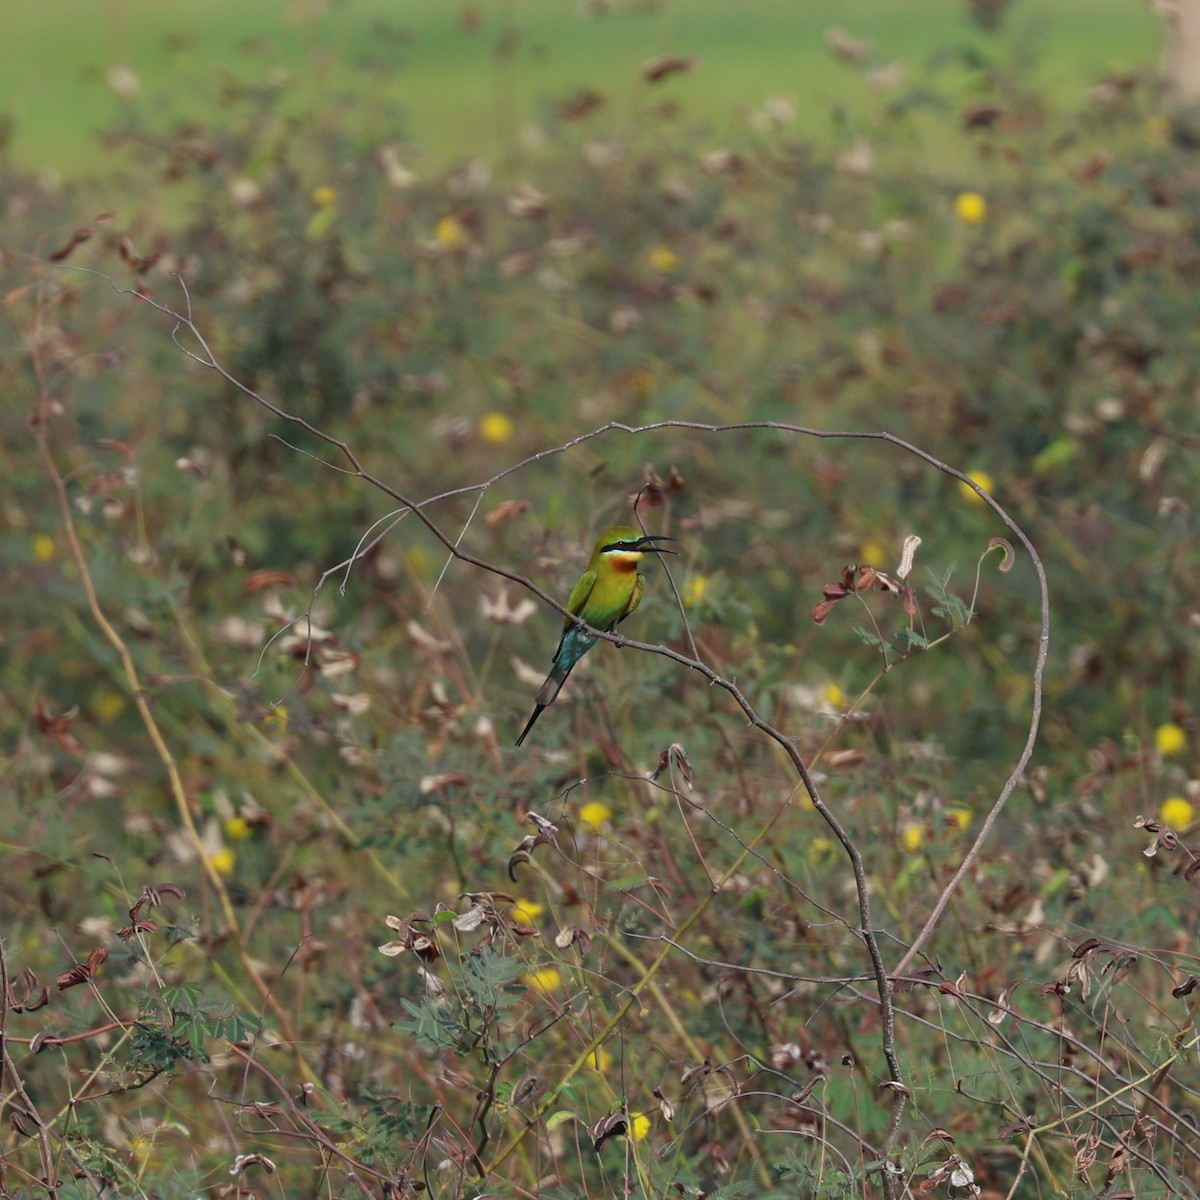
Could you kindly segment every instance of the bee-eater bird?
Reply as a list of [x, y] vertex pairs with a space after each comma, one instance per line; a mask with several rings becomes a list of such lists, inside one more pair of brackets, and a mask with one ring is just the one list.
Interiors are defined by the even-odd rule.
[[[637, 572], [637, 565], [646, 553], [672, 553], [654, 542], [674, 539], [656, 535], [644, 535], [630, 526], [615, 526], [605, 531], [597, 540], [586, 570], [576, 583], [567, 602], [568, 611], [596, 630], [610, 632], [637, 608], [644, 592], [645, 578]], [[574, 666], [599, 639], [569, 616], [565, 621], [550, 673], [537, 694], [535, 708], [516, 742], [520, 746], [545, 708], [553, 702]]]

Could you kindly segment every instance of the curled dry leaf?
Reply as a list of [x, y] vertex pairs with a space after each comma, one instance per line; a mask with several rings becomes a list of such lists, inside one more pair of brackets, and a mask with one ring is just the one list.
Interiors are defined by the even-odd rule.
[[357, 671], [362, 662], [356, 650], [338, 650], [324, 649], [317, 657], [317, 669], [327, 679], [336, 679], [347, 674], [352, 674]]
[[74, 231], [69, 240], [63, 247], [47, 256], [51, 262], [62, 262], [80, 245], [90, 240], [95, 234], [98, 227], [113, 222], [115, 218], [113, 213], [104, 213], [95, 218], [93, 222]]
[[121, 259], [137, 274], [143, 274], [160, 260], [162, 254], [156, 253], [139, 257], [130, 238], [126, 235], [122, 235], [118, 242], [118, 249]]
[[872, 44], [867, 40], [856, 38], [842, 28], [834, 26], [826, 30], [824, 36], [825, 45], [835, 57], [848, 64], [855, 65], [864, 61], [872, 52]]
[[35, 703], [34, 717], [39, 731], [47, 736], [67, 752], [79, 756], [84, 755], [84, 747], [70, 732], [70, 725], [79, 715], [78, 705], [59, 715], [53, 715], [44, 699], [40, 698]]
[[685, 748], [681, 743], [675, 742], [660, 751], [655, 769], [649, 777], [653, 780], [658, 779], [662, 773], [672, 765], [678, 770], [685, 784], [690, 791], [694, 789], [694, 774]]
[[676, 764], [687, 787], [691, 790], [694, 785], [694, 774], [684, 746], [680, 743], [676, 742], [669, 747], [670, 752]]
[[103, 438], [98, 440], [97, 445], [105, 449], [113, 450], [120, 454], [128, 462], [132, 463], [136, 459], [136, 454], [132, 446], [125, 442], [119, 439], [109, 438]]
[[848, 596], [858, 592], [874, 590], [904, 596], [906, 611], [912, 603], [911, 612], [915, 612], [915, 593], [910, 597], [905, 593], [912, 593], [912, 589], [894, 579], [886, 573], [866, 564], [844, 566], [841, 581], [825, 584], [822, 601], [811, 611], [811, 618], [815, 624], [822, 624], [833, 607]]
[[861, 764], [867, 760], [866, 752], [857, 748], [846, 748], [831, 752], [825, 756], [826, 765], [831, 768], [844, 767]]
[[519, 499], [505, 501], [497, 505], [488, 512], [485, 517], [485, 525], [489, 527], [495, 527], [503, 522], [524, 514], [530, 510], [531, 506], [528, 500]]
[[1111, 973], [1113, 984], [1117, 983], [1124, 979], [1132, 970], [1138, 961], [1138, 956], [1127, 952], [1115, 954], [1105, 966], [1101, 974]]
[[413, 951], [424, 962], [431, 962], [441, 955], [437, 946], [429, 934], [412, 928], [418, 923], [427, 925], [433, 923], [429, 912], [419, 911], [402, 918], [390, 915], [385, 918], [385, 923], [399, 934], [399, 937], [377, 948], [379, 952], [389, 957], [396, 957], [406, 951]]
[[549, 198], [537, 188], [528, 183], [523, 183], [505, 200], [505, 207], [512, 216], [524, 219], [536, 218], [546, 215], [550, 208]]
[[684, 478], [675, 465], [670, 468], [668, 480], [664, 481], [657, 473], [651, 464], [644, 464], [644, 483], [637, 493], [629, 499], [637, 512], [646, 507], [658, 507], [663, 505], [665, 501], [679, 494], [684, 488]]
[[603, 94], [593, 89], [584, 89], [578, 91], [555, 106], [561, 120], [570, 121], [581, 120], [606, 102]]
[[435, 795], [443, 793], [452, 787], [466, 785], [469, 781], [469, 777], [460, 773], [450, 772], [437, 775], [429, 775], [422, 778], [419, 784], [419, 795]]
[[48, 1003], [49, 998], [48, 989], [42, 987], [40, 997], [35, 998], [34, 991], [39, 987], [36, 974], [31, 969], [26, 968], [21, 976], [25, 986], [24, 996], [18, 997], [11, 983], [9, 987], [5, 1005], [13, 1012], [31, 1012], [36, 1011]]
[[938, 989], [939, 993], [957, 996], [961, 996], [965, 994], [965, 987], [967, 980], [966, 972], [962, 972], [955, 981], [951, 982], [947, 980], [939, 984]]
[[270, 1174], [274, 1174], [277, 1170], [276, 1164], [272, 1160], [260, 1153], [252, 1153], [247, 1155], [238, 1155], [231, 1167], [229, 1172], [230, 1176], [239, 1176], [252, 1166], [260, 1166]]
[[106, 959], [108, 955], [107, 950], [102, 947], [97, 947], [89, 955], [86, 963], [77, 963], [74, 967], [58, 976], [56, 982], [59, 991], [73, 987], [93, 979], [96, 972]]
[[126, 941], [138, 934], [158, 932], [158, 923], [148, 919], [142, 919], [122, 928], [117, 931], [117, 936]]
[[406, 624], [405, 629], [410, 639], [418, 648], [433, 654], [449, 654], [454, 648], [450, 641], [438, 638], [427, 631], [414, 620], [409, 620]]
[[254, 571], [247, 575], [243, 584], [243, 592], [246, 597], [251, 597], [269, 589], [279, 587], [294, 587], [296, 582], [296, 576], [290, 572], [279, 570], [268, 570], [264, 569]]
[[691, 72], [698, 63], [699, 59], [695, 56], [659, 55], [649, 60], [643, 64], [642, 73], [643, 77], [647, 82], [656, 83], [674, 74]]
[[999, 568], [1002, 573], [1010, 572], [1015, 562], [1015, 552], [1010, 542], [1002, 537], [991, 537], [988, 542], [987, 547], [989, 551], [996, 548], [1002, 549], [1003, 555]]
[[924, 1138], [921, 1144], [923, 1147], [932, 1141], [937, 1140], [951, 1144], [955, 1144], [956, 1139], [946, 1130], [942, 1128], [935, 1128]]
[[626, 1115], [622, 1112], [610, 1114], [588, 1127], [588, 1133], [592, 1137], [594, 1149], [599, 1152], [606, 1141], [613, 1137], [627, 1135], [629, 1123]]
[[971, 105], [963, 109], [961, 115], [963, 128], [968, 130], [975, 129], [991, 129], [1004, 115], [1004, 109], [993, 103], [985, 102]]
[[994, 1026], [999, 1026], [1012, 1011], [1011, 1004], [1012, 996], [1023, 981], [1017, 980], [1008, 985], [1001, 994], [997, 1002], [997, 1007], [988, 1014], [988, 1022]]
[[508, 598], [507, 589], [502, 588], [495, 597], [481, 595], [480, 602], [482, 615], [487, 619], [499, 624], [521, 625], [536, 613], [537, 607], [533, 600], [528, 597], [523, 597], [514, 604]]
[[513, 853], [508, 860], [507, 869], [508, 876], [512, 882], [518, 883], [517, 868], [518, 866], [527, 864], [531, 861], [531, 857], [529, 853], [523, 850], [518, 850]]
[[898, 578], [903, 581], [907, 579], [913, 569], [916, 551], [922, 543], [922, 538], [916, 534], [906, 537], [903, 544], [901, 560], [896, 573]]
[[[516, 252], [504, 258], [499, 265], [500, 274], [506, 279], [528, 274], [537, 267], [537, 259], [535, 255], [529, 252]], [[492, 513], [485, 519], [487, 524], [491, 525], [501, 518]], [[514, 504], [524, 502], [509, 502]]]
[[528, 1104], [539, 1098], [546, 1090], [546, 1083], [534, 1074], [528, 1074], [520, 1079], [514, 1087], [509, 1101], [514, 1104]]
[[998, 1139], [1005, 1140], [1017, 1134], [1029, 1134], [1038, 1124], [1036, 1116], [1026, 1115], [1022, 1119], [1002, 1125], [997, 1132]]

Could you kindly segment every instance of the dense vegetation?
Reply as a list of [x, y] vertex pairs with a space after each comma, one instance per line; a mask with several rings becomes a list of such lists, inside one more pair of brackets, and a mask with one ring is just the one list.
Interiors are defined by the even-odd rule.
[[[15, 1195], [628, 1195], [1193, 1195], [1200, 1184], [1195, 1019], [1196, 525], [1200, 201], [1191, 124], [1169, 114], [1149, 72], [1098, 80], [1084, 109], [1064, 115], [1018, 70], [981, 62], [970, 101], [927, 80], [899, 84], [875, 120], [832, 145], [798, 138], [780, 101], [722, 142], [691, 130], [668, 106], [632, 131], [582, 97], [548, 115], [519, 163], [418, 178], [359, 96], [337, 95], [302, 120], [281, 114], [279, 88], [231, 82], [211, 121], [166, 127], [134, 118], [108, 135], [110, 179], [58, 184], [0, 165], [4, 625], [1, 652], [5, 1114], [0, 1191]], [[680, 556], [647, 566], [647, 598], [624, 632], [670, 653], [597, 645], [520, 751], [513, 750], [562, 618], [500, 569], [565, 598], [598, 529], [633, 513], [678, 540]], [[881, 1000], [871, 952], [893, 973], [978, 836], [1022, 750], [1035, 700], [1043, 707], [1038, 748], [936, 926]], [[967, 475], [1032, 539], [1050, 580], [1051, 651], [1043, 691], [1034, 687], [1041, 618], [1034, 560]], [[893, 433], [959, 472], [958, 478], [892, 442], [723, 426], [749, 423]], [[135, 220], [103, 218], [108, 194], [135, 183], [145, 200]], [[818, 809], [828, 811], [862, 861], [858, 890], [844, 845]], [[930, 128], [959, 149], [924, 166]], [[911, 574], [898, 568], [909, 535], [922, 538]]]

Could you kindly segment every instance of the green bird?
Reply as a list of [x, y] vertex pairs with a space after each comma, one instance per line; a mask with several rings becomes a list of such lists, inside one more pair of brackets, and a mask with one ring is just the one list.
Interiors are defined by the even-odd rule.
[[[614, 526], [603, 533], [596, 543], [586, 570], [575, 585], [567, 602], [568, 611], [596, 630], [610, 632], [637, 608], [644, 592], [645, 578], [637, 572], [637, 565], [646, 553], [673, 553], [654, 542], [674, 539], [657, 535], [644, 535], [630, 526]], [[535, 708], [516, 742], [520, 746], [545, 708], [553, 702], [574, 666], [599, 639], [568, 616], [565, 621], [550, 673], [537, 694]]]

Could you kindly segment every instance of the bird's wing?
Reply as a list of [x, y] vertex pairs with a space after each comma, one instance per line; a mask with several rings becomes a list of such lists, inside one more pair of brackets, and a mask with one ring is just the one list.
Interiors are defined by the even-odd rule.
[[[572, 614], [579, 615], [591, 594], [597, 579], [597, 572], [590, 570], [583, 573], [572, 590], [567, 602], [567, 608]], [[565, 628], [573, 623], [568, 620], [563, 624]]]
[[645, 578], [639, 574], [636, 578], [633, 590], [629, 601], [617, 622], [618, 623], [633, 613], [641, 601], [645, 585]]

